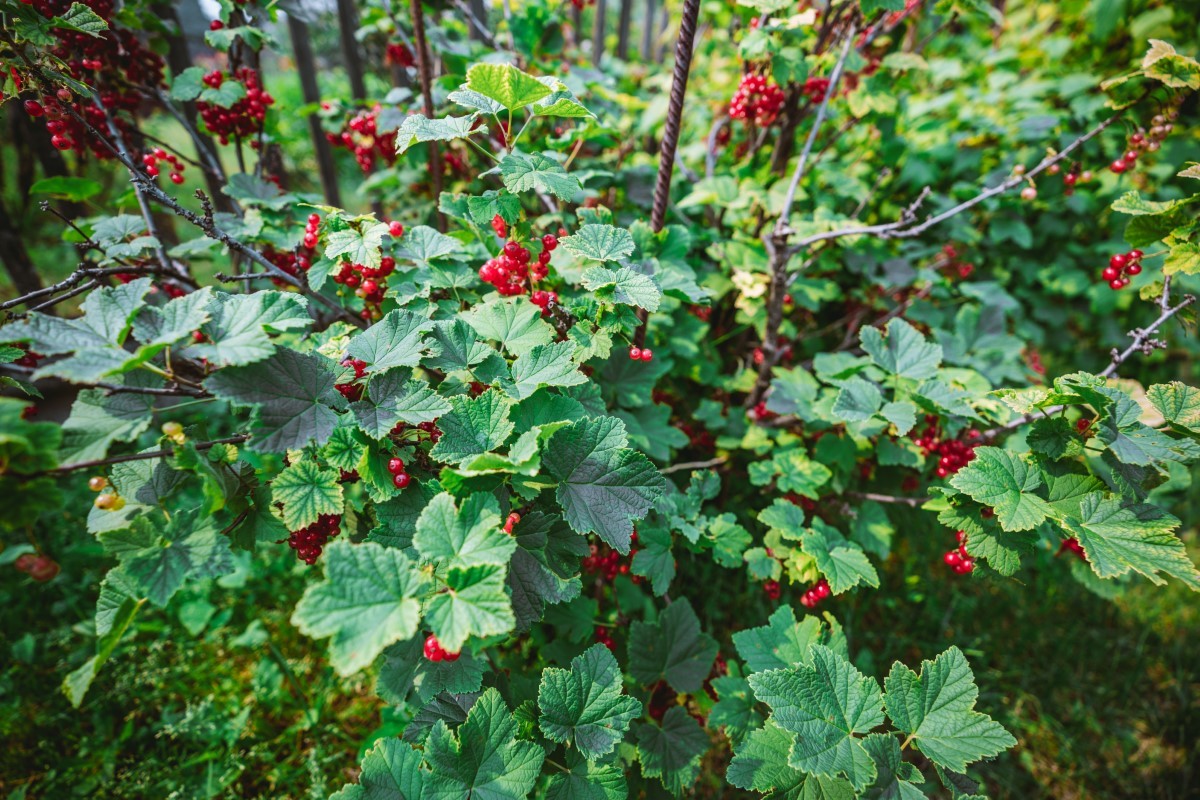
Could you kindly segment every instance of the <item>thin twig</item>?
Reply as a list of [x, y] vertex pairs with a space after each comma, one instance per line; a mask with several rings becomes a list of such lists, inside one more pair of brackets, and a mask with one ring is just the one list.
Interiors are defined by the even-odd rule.
[[[36, 474], [41, 475], [63, 474], [83, 469], [88, 469], [120, 463], [173, 456], [175, 452], [172, 448], [154, 451], [124, 455], [76, 463], [62, 466]], [[228, 444], [238, 444], [246, 441], [251, 437], [247, 434], [239, 434], [231, 437], [194, 444], [196, 450], [203, 451], [219, 445]], [[34, 477], [33, 474], [25, 477]]]
[[664, 475], [686, 470], [692, 470], [705, 469], [721, 465], [727, 461], [727, 457], [722, 456], [705, 461], [677, 463], [660, 469], [659, 472]]
[[889, 504], [907, 505], [913, 507], [918, 507], [928, 502], [932, 498], [926, 497], [906, 497], [867, 492], [858, 492], [848, 491], [843, 494], [843, 497], [867, 501]]

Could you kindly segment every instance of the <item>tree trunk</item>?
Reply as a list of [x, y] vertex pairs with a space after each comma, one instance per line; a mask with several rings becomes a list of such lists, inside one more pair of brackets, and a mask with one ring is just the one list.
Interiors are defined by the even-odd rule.
[[352, 95], [357, 100], [363, 100], [367, 97], [361, 57], [355, 33], [358, 27], [358, 15], [353, 0], [338, 0], [337, 5], [341, 44]]
[[629, 41], [631, 22], [633, 0], [620, 0], [620, 11], [618, 27], [618, 39], [616, 53], [617, 57], [622, 60], [628, 60], [629, 54]]
[[[320, 95], [315, 72], [314, 58], [307, 24], [292, 15], [288, 15], [288, 26], [305, 104], [319, 103]], [[318, 115], [314, 112], [307, 117], [324, 197], [328, 205], [341, 207], [340, 192], [332, 149], [321, 127]]]

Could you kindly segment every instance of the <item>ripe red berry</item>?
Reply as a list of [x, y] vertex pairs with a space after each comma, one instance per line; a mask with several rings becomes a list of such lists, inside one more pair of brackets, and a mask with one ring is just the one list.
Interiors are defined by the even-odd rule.
[[428, 660], [436, 662], [441, 661], [445, 658], [445, 652], [441, 647], [436, 636], [432, 634], [425, 639], [423, 650], [424, 656]]
[[651, 349], [647, 348], [643, 348], [641, 352], [641, 360], [645, 362], [649, 362], [653, 357], [653, 353]]
[[518, 513], [513, 512], [509, 514], [503, 527], [505, 533], [511, 534], [515, 525], [519, 523], [521, 518]]
[[1126, 171], [1128, 164], [1122, 160], [1115, 160], [1110, 165], [1110, 170], [1116, 174], [1120, 174]]
[[1132, 262], [1125, 270], [1126, 274], [1131, 275], [1137, 275], [1141, 273], [1142, 269], [1141, 265], [1137, 262]]
[[1124, 280], [1119, 278], [1109, 281], [1109, 287], [1113, 290], [1120, 290], [1125, 285]]
[[1129, 262], [1129, 257], [1125, 254], [1116, 254], [1110, 257], [1110, 267], [1120, 270]]
[[1140, 260], [1144, 254], [1141, 250], [1135, 249], [1130, 251], [1126, 255], [1130, 261], [1135, 261]]
[[636, 361], [642, 359], [642, 350], [636, 346], [631, 346], [629, 350], [629, 355], [630, 359]]
[[33, 99], [24, 101], [24, 110], [32, 117], [41, 117], [44, 113], [44, 109], [42, 105]]
[[1101, 276], [1104, 281], [1111, 281], [1120, 277], [1120, 270], [1113, 267], [1107, 267], [1102, 271]]
[[176, 172], [170, 172], [169, 178], [173, 183], [177, 185], [183, 183], [184, 179], [180, 173]]
[[403, 489], [409, 485], [411, 478], [407, 473], [402, 472], [393, 475], [393, 483], [396, 488]]
[[957, 550], [946, 551], [943, 557], [945, 564], [952, 567], [957, 566], [961, 559]]
[[405, 463], [399, 458], [391, 458], [388, 463], [387, 468], [389, 472], [394, 475], [402, 473], [405, 471]]
[[1138, 154], [1136, 151], [1131, 150], [1124, 153], [1123, 159], [1127, 164], [1131, 164], [1137, 160]]
[[394, 221], [389, 224], [389, 234], [394, 238], [401, 238], [404, 232], [404, 228], [403, 224], [397, 221]]
[[215, 31], [220, 30], [224, 28], [224, 23], [219, 19], [215, 19], [210, 22], [210, 30]]

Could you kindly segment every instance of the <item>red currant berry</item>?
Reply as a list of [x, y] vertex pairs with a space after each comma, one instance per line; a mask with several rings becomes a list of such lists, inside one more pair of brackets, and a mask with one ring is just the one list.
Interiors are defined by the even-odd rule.
[[402, 472], [393, 475], [393, 483], [396, 488], [403, 489], [409, 485], [411, 478], [407, 473]]
[[1130, 261], [1135, 261], [1140, 260], [1144, 254], [1141, 250], [1135, 249], [1130, 251], [1126, 255]]
[[1142, 268], [1139, 262], [1132, 262], [1125, 270], [1126, 274], [1136, 276], [1142, 272]]
[[1128, 164], [1122, 160], [1115, 160], [1110, 165], [1110, 170], [1116, 174], [1120, 174], [1127, 170]]
[[405, 463], [399, 458], [391, 458], [388, 463], [387, 468], [390, 474], [396, 475], [405, 472]]
[[1109, 285], [1112, 290], [1120, 290], [1125, 284], [1123, 280], [1118, 278], [1113, 280], [1109, 281]]
[[42, 105], [33, 99], [24, 101], [24, 108], [27, 114], [32, 117], [41, 117], [45, 113]]
[[436, 662], [441, 661], [445, 658], [445, 652], [440, 645], [436, 636], [432, 634], [425, 639], [423, 650], [425, 659]]
[[636, 346], [631, 346], [629, 350], [629, 355], [630, 359], [636, 361], [642, 359], [642, 350]]
[[641, 360], [645, 362], [651, 361], [653, 357], [653, 353], [651, 349], [647, 348], [643, 348], [641, 354]]
[[184, 180], [184, 178], [180, 173], [176, 172], [172, 172], [168, 175], [171, 182], [177, 185], [182, 184]]
[[394, 238], [401, 238], [404, 232], [404, 228], [403, 224], [397, 221], [394, 221], [389, 224], [389, 234]]

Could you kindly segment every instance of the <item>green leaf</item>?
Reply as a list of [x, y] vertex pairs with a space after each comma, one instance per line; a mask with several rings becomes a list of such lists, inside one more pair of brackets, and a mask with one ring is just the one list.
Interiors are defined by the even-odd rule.
[[441, 437], [430, 453], [432, 457], [445, 462], [460, 464], [474, 457], [493, 451], [505, 443], [514, 430], [514, 426], [509, 417], [513, 402], [498, 391], [489, 390], [476, 397], [456, 396], [449, 399], [451, 410], [439, 418]]
[[554, 340], [554, 330], [541, 318], [540, 309], [524, 297], [510, 298], [493, 297], [483, 303], [477, 304], [465, 315], [467, 321], [483, 338], [498, 342], [509, 354], [518, 355], [526, 352], [535, 346], [548, 344]]
[[393, 737], [385, 737], [377, 740], [363, 755], [358, 786], [348, 784], [342, 791], [343, 796], [350, 788], [360, 788], [360, 800], [421, 800], [427, 771], [422, 768], [422, 754], [408, 743]]
[[540, 773], [545, 753], [537, 743], [517, 739], [517, 722], [496, 688], [488, 688], [475, 702], [456, 732], [451, 732], [445, 722], [440, 720], [434, 725], [425, 742], [424, 753], [432, 772], [425, 783], [424, 800], [462, 800], [467, 797], [485, 800], [522, 800], [532, 791]]
[[441, 320], [434, 323], [433, 336], [439, 351], [425, 359], [425, 366], [448, 372], [469, 369], [496, 352], [492, 348], [478, 341], [476, 332], [467, 323], [460, 319]]
[[924, 783], [924, 777], [915, 765], [903, 761], [900, 743], [893, 734], [872, 734], [864, 738], [864, 746], [871, 755], [877, 767], [877, 776], [870, 790], [871, 795], [883, 798], [897, 798], [901, 800], [926, 800], [926, 796], [917, 785]]
[[430, 119], [421, 114], [412, 114], [404, 119], [396, 133], [396, 153], [402, 155], [414, 144], [428, 142], [448, 141], [469, 138], [478, 115], [472, 114], [459, 117], [451, 116], [434, 119]]
[[339, 419], [330, 406], [341, 406], [341, 398], [334, 389], [336, 377], [329, 360], [317, 354], [280, 349], [268, 359], [251, 365], [226, 368], [208, 378], [205, 385], [215, 396], [242, 406], [254, 406], [258, 425], [247, 446], [261, 452], [279, 452], [302, 449], [310, 443], [322, 444], [328, 440]]
[[611, 754], [623, 737], [631, 721], [642, 713], [642, 703], [622, 693], [622, 675], [616, 660], [604, 644], [596, 644], [572, 660], [570, 671], [551, 667], [543, 670], [538, 693], [538, 705], [541, 712], [539, 727], [549, 740], [575, 747], [587, 759], [595, 759]]
[[528, 191], [548, 193], [564, 201], [572, 200], [580, 187], [578, 179], [568, 174], [559, 163], [540, 153], [528, 155], [520, 153], [512, 153], [500, 160], [499, 169], [505, 186], [509, 191], [517, 194]]
[[63, 679], [62, 689], [74, 708], [79, 708], [97, 673], [109, 659], [145, 601], [140, 597], [134, 582], [124, 570], [119, 567], [109, 571], [102, 582], [96, 608], [95, 621], [97, 639], [94, 655]]
[[832, 594], [837, 595], [861, 583], [877, 588], [879, 584], [878, 574], [860, 546], [847, 540], [841, 533], [818, 518], [814, 518], [811, 529], [802, 535], [802, 550], [815, 560], [817, 568], [828, 580]]
[[763, 727], [750, 733], [741, 747], [735, 749], [734, 757], [728, 767], [726, 778], [734, 787], [763, 792], [764, 798], [782, 798], [786, 800], [852, 800], [857, 796], [852, 784], [840, 778], [806, 774], [788, 764], [789, 755], [795, 746], [795, 736], [769, 719]]
[[463, 569], [480, 565], [506, 565], [517, 547], [516, 539], [503, 531], [498, 500], [489, 493], [473, 493], [462, 501], [461, 507], [456, 506], [453, 495], [442, 493], [432, 499], [418, 517], [413, 544], [424, 560], [437, 562], [439, 569], [458, 568]]
[[141, 593], [157, 606], [163, 607], [187, 579], [215, 578], [233, 572], [234, 564], [228, 538], [220, 534], [211, 516], [199, 521], [194, 511], [177, 511], [165, 526], [160, 527], [145, 515], [134, 519], [133, 530], [141, 534], [143, 546], [121, 557], [123, 568], [136, 583]]
[[617, 764], [600, 764], [586, 759], [573, 750], [567, 754], [566, 763], [567, 773], [557, 772], [552, 776], [546, 796], [547, 800], [627, 800], [628, 790], [623, 769]]
[[833, 777], [843, 775], [860, 791], [870, 784], [876, 773], [874, 762], [855, 734], [864, 734], [884, 722], [882, 696], [877, 682], [862, 674], [844, 657], [821, 645], [813, 645], [813, 666], [801, 665], [791, 669], [755, 673], [748, 678], [758, 699], [771, 707], [773, 720], [784, 729], [799, 736], [788, 758], [789, 766], [814, 775]]
[[66, 176], [53, 176], [36, 181], [29, 189], [29, 194], [43, 194], [73, 202], [81, 202], [90, 198], [101, 192], [103, 187], [99, 182], [89, 178]]
[[394, 705], [401, 705], [409, 701], [413, 689], [421, 702], [428, 702], [443, 692], [461, 694], [480, 691], [483, 677], [488, 670], [487, 662], [468, 653], [462, 653], [456, 660], [431, 661], [423, 656], [424, 636], [419, 635], [407, 641], [391, 645], [385, 650], [376, 685], [376, 691], [383, 700]]
[[823, 643], [823, 625], [817, 616], [806, 616], [798, 623], [792, 607], [784, 605], [771, 614], [767, 625], [736, 632], [732, 638], [737, 651], [751, 672], [790, 668], [801, 664], [812, 665], [811, 647], [815, 644]]
[[219, 87], [203, 86], [198, 99], [203, 102], [228, 109], [247, 97], [247, 87], [240, 82], [235, 80], [225, 80]]
[[551, 95], [553, 90], [537, 78], [522, 71], [510, 64], [494, 64], [485, 63], [473, 65], [467, 72], [467, 81], [464, 88], [470, 91], [476, 92], [496, 102], [509, 111], [514, 111], [535, 103]]
[[950, 484], [976, 501], [994, 509], [998, 522], [1005, 531], [1020, 531], [1032, 529], [1042, 522], [1051, 511], [1047, 501], [1032, 493], [1043, 485], [1038, 471], [1015, 453], [993, 447], [980, 447], [975, 450], [975, 458], [951, 479]]
[[623, 554], [628, 553], [634, 521], [641, 519], [664, 490], [665, 480], [644, 455], [628, 448], [624, 424], [615, 417], [582, 418], [558, 430], [545, 446], [542, 461], [549, 474], [559, 482], [556, 496], [572, 529], [583, 534], [595, 532], [607, 543]]
[[87, 34], [98, 39], [101, 31], [109, 30], [108, 22], [96, 13], [88, 6], [80, 2], [73, 2], [65, 14], [53, 17], [51, 23], [54, 27], [67, 29]]
[[347, 351], [349, 356], [367, 362], [373, 375], [398, 367], [416, 367], [429, 353], [429, 344], [423, 336], [433, 329], [434, 323], [424, 317], [403, 309], [394, 309], [369, 328], [352, 339]]
[[534, 346], [517, 358], [511, 369], [512, 378], [515, 383], [516, 396], [520, 399], [528, 398], [542, 386], [571, 386], [587, 383], [587, 377], [579, 371], [572, 358], [574, 347], [570, 342], [559, 342], [551, 344]]
[[[756, 702], [748, 682], [742, 677], [732, 674], [713, 678], [711, 684], [720, 699], [713, 706], [705, 726], [712, 730], [723, 729], [733, 745], [738, 746], [750, 733], [763, 725], [765, 718], [756, 707]], [[782, 760], [786, 763], [786, 751]]]
[[1189, 558], [1182, 542], [1174, 533], [1180, 524], [1178, 519], [1151, 505], [1137, 505], [1123, 506], [1119, 499], [1096, 492], [1083, 497], [1077, 514], [1067, 518], [1066, 525], [1082, 545], [1091, 569], [1101, 578], [1116, 578], [1134, 570], [1156, 584], [1166, 583], [1160, 572], [1179, 579], [1194, 591], [1200, 591], [1200, 573]]
[[657, 777], [667, 789], [677, 796], [683, 794], [694, 782], [699, 772], [701, 756], [707, 751], [710, 743], [708, 737], [697, 721], [681, 706], [673, 706], [664, 715], [661, 727], [651, 724], [640, 724], [635, 728], [638, 756], [644, 777]]
[[[149, 427], [155, 396], [131, 392], [110, 394], [97, 390], [84, 390], [77, 395], [69, 417], [62, 425], [62, 442], [59, 458], [66, 464], [105, 458], [110, 444], [120, 441], [132, 442]], [[135, 377], [138, 373], [130, 373], [125, 380], [130, 386], [151, 385], [153, 381]]]
[[325, 258], [335, 261], [341, 259], [353, 264], [360, 264], [376, 270], [381, 264], [383, 237], [388, 234], [389, 227], [385, 223], [373, 221], [363, 221], [360, 229], [349, 227], [328, 233], [324, 254]]
[[428, 226], [417, 226], [407, 231], [394, 250], [396, 257], [410, 260], [420, 267], [432, 267], [431, 262], [458, 256], [464, 248], [459, 241]]
[[349, 676], [369, 665], [390, 644], [412, 638], [417, 633], [420, 605], [416, 597], [426, 589], [429, 579], [399, 550], [368, 542], [355, 545], [342, 538], [329, 544], [324, 555], [326, 578], [324, 582], [308, 587], [292, 615], [292, 621], [305, 635], [318, 639], [330, 637], [330, 661], [340, 675]]
[[314, 461], [298, 460], [279, 474], [271, 483], [273, 500], [283, 504], [282, 514], [285, 525], [292, 531], [307, 527], [315, 522], [323, 515], [340, 515], [342, 511], [342, 487], [339, 481], [339, 473], [333, 470], [320, 468]]
[[633, 557], [630, 568], [632, 573], [650, 579], [652, 592], [657, 596], [662, 596], [667, 590], [676, 573], [675, 555], [672, 551], [672, 537], [670, 531], [665, 528], [656, 526], [643, 526], [639, 533], [639, 546]]
[[[384, 439], [399, 421], [414, 425], [434, 421], [450, 410], [451, 406], [426, 383], [414, 380], [408, 380], [409, 374], [407, 370], [392, 370], [383, 375], [372, 378], [368, 384], [366, 399], [349, 404], [361, 429], [376, 440]], [[355, 467], [341, 467], [349, 470]]]
[[875, 384], [861, 378], [856, 377], [842, 383], [832, 410], [836, 419], [852, 422], [860, 422], [871, 418], [879, 411], [883, 404], [883, 396]]
[[1189, 432], [1195, 435], [1200, 435], [1200, 390], [1177, 381], [1154, 385], [1147, 390], [1147, 397], [1156, 410], [1162, 415], [1165, 421], [1175, 429]]
[[307, 299], [296, 294], [272, 291], [259, 291], [249, 295], [231, 295], [219, 292], [214, 294], [214, 300], [207, 310], [211, 319], [200, 328], [208, 342], [189, 345], [186, 352], [190, 357], [206, 359], [213, 367], [244, 365], [263, 360], [275, 353], [275, 347], [268, 334], [305, 330], [312, 322], [307, 310]]
[[717, 641], [702, 631], [699, 621], [686, 597], [673, 601], [661, 614], [657, 623], [632, 622], [629, 638], [629, 673], [642, 684], [649, 686], [664, 678], [678, 692], [691, 692], [699, 689], [710, 672], [718, 650]]
[[[566, 250], [582, 258], [604, 262], [621, 260], [633, 255], [635, 244], [631, 234], [627, 230], [606, 224], [585, 224], [580, 227], [575, 234], [561, 238], [558, 243]], [[602, 285], [605, 281], [616, 284], [617, 279], [611, 269], [596, 273], [591, 282]], [[648, 289], [630, 285], [629, 291], [633, 296], [646, 293]], [[655, 284], [653, 288], [661, 295], [661, 290]]]
[[916, 380], [921, 380], [936, 377], [943, 355], [941, 345], [927, 341], [924, 336], [905, 320], [897, 318], [888, 323], [886, 341], [879, 329], [869, 326], [862, 329], [860, 339], [863, 348], [877, 365], [892, 374]]
[[885, 682], [885, 708], [892, 721], [921, 752], [937, 764], [958, 772], [964, 771], [968, 764], [995, 755], [1016, 744], [1012, 736], [987, 715], [973, 710], [979, 692], [966, 659], [957, 647], [952, 647], [932, 661], [922, 661], [920, 676], [899, 662], [894, 664]]
[[[604, 267], [591, 267], [584, 272], [581, 279], [584, 286], [594, 292], [600, 301], [636, 306], [652, 312], [657, 310], [662, 296], [662, 289], [654, 278], [625, 267], [615, 271]], [[608, 227], [606, 226], [585, 226], [585, 228]]]
[[427, 601], [425, 612], [426, 620], [444, 648], [451, 652], [458, 651], [471, 635], [481, 637], [505, 634], [515, 627], [515, 619], [510, 599], [505, 591], [505, 571], [503, 566], [477, 566], [466, 570], [451, 569], [445, 581], [446, 591], [437, 593]]
[[1189, 275], [1200, 274], [1200, 244], [1185, 242], [1171, 245], [1170, 251], [1164, 260], [1163, 267], [1163, 274], [1168, 275], [1179, 273]]

